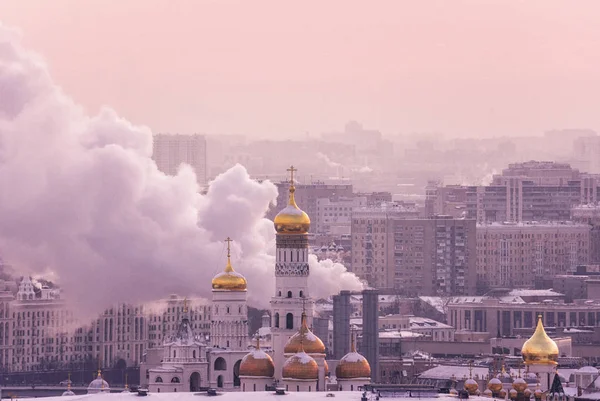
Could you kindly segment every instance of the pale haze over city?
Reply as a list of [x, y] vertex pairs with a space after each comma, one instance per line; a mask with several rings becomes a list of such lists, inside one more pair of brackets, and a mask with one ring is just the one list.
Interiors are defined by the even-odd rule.
[[596, 20], [600, 7], [596, 1], [579, 1], [576, 8], [568, 1], [382, 1], [374, 5], [358, 1], [310, 1], [292, 5], [274, 1], [180, 1], [132, 0], [125, 2], [62, 0], [0, 1], [0, 15], [4, 23], [21, 29], [24, 43], [45, 57], [56, 82], [93, 114], [103, 105], [110, 105], [131, 121], [148, 126], [154, 131], [196, 132], [242, 134], [252, 137], [288, 137], [334, 130], [351, 118], [391, 135], [433, 131], [453, 136], [536, 135], [547, 129], [569, 127], [597, 127], [600, 123], [594, 94], [600, 91], [598, 42], [600, 30]]
[[180, 401], [193, 395], [221, 395], [226, 400], [250, 400], [286, 394], [297, 400], [337, 397], [342, 400], [467, 398], [521, 401], [600, 401], [600, 117], [596, 95], [600, 92], [600, 3], [593, 1], [328, 1], [4, 0], [0, 2], [0, 398], [67, 397], [89, 394], [97, 401], [148, 395], [167, 401]]

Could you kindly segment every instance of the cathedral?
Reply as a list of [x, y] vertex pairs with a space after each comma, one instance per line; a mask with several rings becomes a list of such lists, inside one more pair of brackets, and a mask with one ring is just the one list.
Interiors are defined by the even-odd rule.
[[[142, 376], [146, 370], [146, 380], [142, 377], [141, 383], [147, 383], [150, 392], [175, 392], [198, 391], [205, 388], [241, 391], [263, 391], [276, 387], [295, 392], [325, 391], [330, 383], [330, 374], [325, 352], [325, 344], [311, 330], [314, 312], [314, 301], [310, 295], [308, 279], [310, 273], [308, 233], [310, 225], [310, 217], [296, 205], [295, 199], [294, 173], [296, 169], [292, 166], [288, 170], [291, 174], [288, 203], [274, 219], [276, 234], [275, 292], [271, 299], [271, 349], [261, 349], [260, 336], [253, 340], [249, 339], [247, 316], [247, 282], [243, 275], [235, 271], [231, 263], [230, 243], [232, 239], [227, 238], [227, 263], [224, 270], [212, 279], [212, 311], [209, 343], [195, 337], [184, 310], [177, 334], [165, 341], [161, 348], [149, 350], [144, 366], [149, 369], [139, 369]], [[366, 359], [356, 352], [353, 338], [351, 352], [340, 360], [335, 372], [338, 390], [357, 390], [370, 382], [370, 367]]]

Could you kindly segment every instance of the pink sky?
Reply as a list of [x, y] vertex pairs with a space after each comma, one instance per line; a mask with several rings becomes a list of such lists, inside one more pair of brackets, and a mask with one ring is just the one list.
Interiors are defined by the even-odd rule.
[[333, 0], [325, 1], [173, 0], [1, 0], [0, 21], [22, 30], [24, 44], [45, 56], [56, 81], [79, 102], [95, 113], [101, 105], [109, 105], [132, 122], [146, 124], [155, 131], [221, 133], [237, 133], [260, 136], [317, 133], [341, 128], [346, 121], [355, 119], [390, 134], [432, 130], [458, 135], [538, 134], [545, 129], [578, 127], [600, 129], [600, 113], [598, 109], [600, 89], [600, 1], [513, 0], [369, 1]]

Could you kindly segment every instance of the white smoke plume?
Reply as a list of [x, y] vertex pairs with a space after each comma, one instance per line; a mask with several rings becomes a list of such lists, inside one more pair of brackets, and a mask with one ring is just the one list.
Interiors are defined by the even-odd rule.
[[324, 161], [329, 167], [336, 168], [343, 166], [339, 163], [332, 161], [327, 155], [320, 152], [319, 152], [316, 154], [317, 158], [318, 158]]
[[[184, 166], [175, 177], [160, 172], [151, 158], [152, 135], [148, 128], [133, 125], [109, 109], [102, 109], [98, 115], [90, 117], [54, 84], [42, 60], [22, 47], [18, 35], [0, 24], [0, 255], [21, 274], [53, 275], [79, 313], [91, 315], [116, 302], [146, 302], [167, 297], [171, 293], [210, 298], [210, 279], [225, 266], [224, 240], [228, 235], [235, 240], [232, 251], [234, 267], [248, 278], [250, 303], [264, 308], [274, 291], [274, 231], [272, 222], [263, 218], [270, 202], [277, 197], [276, 187], [268, 181], [260, 183], [251, 179], [244, 168], [238, 165], [216, 178], [205, 196], [199, 194], [194, 172]], [[362, 284], [341, 265], [311, 260], [311, 290], [313, 296], [326, 296], [344, 289], [360, 289]]]

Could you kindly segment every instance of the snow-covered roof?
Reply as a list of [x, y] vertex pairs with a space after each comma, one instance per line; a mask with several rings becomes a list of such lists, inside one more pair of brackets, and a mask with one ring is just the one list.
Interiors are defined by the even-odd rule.
[[526, 303], [520, 296], [506, 295], [500, 296], [467, 296], [445, 297], [432, 297], [424, 296], [418, 297], [424, 302], [429, 304], [441, 313], [445, 314], [447, 305], [454, 304], [458, 304], [475, 303], [479, 304], [483, 303], [487, 300], [495, 300], [501, 303], [510, 304], [524, 304]]
[[[454, 377], [458, 379], [461, 379], [465, 377], [469, 377], [469, 366], [458, 366], [440, 365], [423, 372], [419, 375], [419, 378], [436, 379], [450, 379]], [[484, 377], [489, 374], [489, 369], [486, 367], [473, 367], [472, 373], [473, 377]]]
[[576, 369], [576, 373], [591, 373], [598, 374], [599, 372], [597, 368], [590, 366], [585, 366], [581, 368], [577, 370]]
[[410, 316], [409, 321], [411, 328], [449, 328], [453, 328], [453, 327], [444, 323], [428, 318], [424, 317]]
[[385, 338], [417, 338], [425, 336], [423, 335], [425, 334], [409, 331], [395, 330], [397, 331], [380, 331], [379, 333], [379, 337], [380, 339]]
[[511, 296], [517, 296], [521, 297], [525, 296], [529, 297], [533, 296], [540, 297], [559, 297], [565, 295], [557, 292], [552, 289], [514, 289], [507, 293]]

